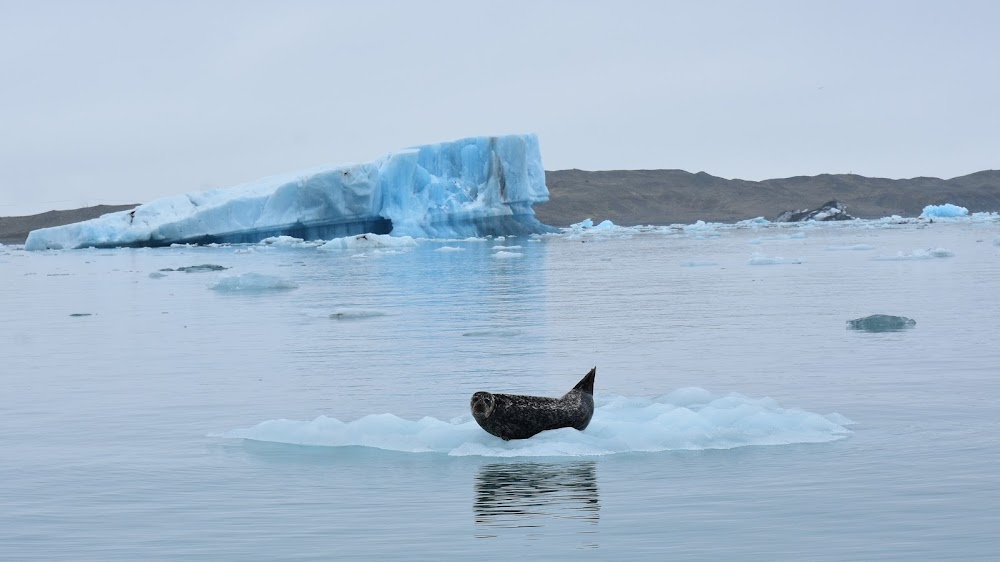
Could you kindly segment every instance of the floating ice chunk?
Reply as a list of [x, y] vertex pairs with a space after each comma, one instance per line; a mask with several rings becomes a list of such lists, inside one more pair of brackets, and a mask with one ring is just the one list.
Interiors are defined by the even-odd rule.
[[758, 253], [754, 253], [748, 263], [750, 265], [770, 265], [793, 264], [800, 264], [804, 262], [799, 258], [771, 257]]
[[561, 231], [568, 239], [579, 239], [584, 237], [605, 238], [614, 237], [629, 238], [632, 234], [643, 231], [640, 227], [626, 227], [615, 225], [612, 221], [608, 220], [603, 221], [595, 226], [589, 218], [584, 221], [573, 225]]
[[250, 272], [234, 276], [222, 277], [210, 286], [210, 289], [222, 292], [252, 292], [282, 290], [288, 290], [298, 288], [297, 284], [293, 282], [277, 276], [254, 273]]
[[503, 441], [485, 432], [466, 414], [444, 421], [429, 417], [411, 422], [391, 414], [369, 415], [347, 423], [324, 415], [311, 421], [269, 420], [248, 428], [229, 431], [224, 437], [312, 446], [343, 447], [358, 446], [404, 452], [445, 454], [457, 456], [510, 457], [547, 457], [590, 456], [676, 450], [730, 449], [735, 447], [829, 442], [852, 434], [845, 426], [854, 422], [836, 413], [824, 415], [783, 407], [771, 398], [752, 399], [738, 394], [718, 396], [699, 388], [682, 389], [657, 399], [634, 397], [597, 397], [594, 415], [588, 428], [582, 432], [569, 428], [546, 431], [526, 440]]
[[923, 218], [952, 218], [968, 216], [969, 212], [967, 208], [948, 203], [941, 205], [929, 205], [924, 208], [920, 216]]
[[758, 217], [739, 221], [734, 225], [738, 228], [757, 228], [771, 224], [770, 221], [763, 217]]
[[333, 311], [329, 316], [330, 319], [339, 320], [354, 320], [371, 318], [385, 316], [385, 312], [379, 310], [358, 308], [340, 308]]
[[409, 247], [413, 247], [417, 246], [416, 240], [409, 236], [394, 236], [369, 233], [333, 239], [317, 247], [322, 250], [332, 250], [347, 249], [352, 250]]
[[228, 269], [227, 267], [215, 264], [204, 264], [200, 265], [179, 267], [175, 269], [167, 268], [161, 269], [162, 272], [171, 272], [175, 271], [177, 272], [194, 273], [213, 272], [222, 271]]
[[916, 323], [914, 320], [905, 317], [880, 314], [876, 314], [861, 318], [847, 321], [847, 325], [848, 329], [870, 332], [883, 332], [898, 331], [914, 327]]
[[720, 263], [713, 261], [684, 261], [679, 264], [683, 267], [701, 267], [718, 266]]
[[765, 241], [772, 241], [795, 240], [806, 239], [808, 235], [804, 232], [794, 232], [796, 233], [781, 234], [766, 236], [749, 240], [748, 243], [754, 245], [760, 244]]
[[493, 254], [494, 258], [502, 259], [506, 259], [519, 258], [524, 256], [524, 253], [515, 252], [503, 251], [499, 251]]
[[720, 231], [721, 225], [717, 223], [707, 223], [702, 220], [697, 220], [695, 223], [687, 225], [682, 225], [682, 231], [690, 237], [697, 239], [703, 239], [720, 237], [722, 235]]
[[496, 250], [517, 250], [522, 249], [522, 246], [518, 245], [513, 245], [509, 246], [497, 245], [499, 246], [495, 246], [491, 249]]
[[605, 220], [596, 225], [593, 222], [589, 217], [579, 223], [572, 224], [569, 228], [569, 232], [579, 234], [608, 234], [622, 232], [629, 232], [633, 230], [632, 228], [618, 226], [609, 220]]
[[1000, 246], [1000, 236], [993, 241], [993, 245], [996, 246]]
[[874, 250], [875, 246], [868, 244], [855, 244], [853, 245], [839, 245], [827, 246], [825, 250], [832, 251], [863, 251]]
[[1000, 213], [992, 212], [976, 212], [971, 214], [969, 218], [970, 218], [972, 222], [982, 223], [983, 222], [995, 222], [1000, 221]]
[[894, 256], [880, 256], [872, 259], [879, 261], [897, 261], [924, 260], [938, 258], [944, 258], [953, 257], [954, 253], [948, 250], [941, 248], [932, 248], [930, 249], [918, 249], [911, 252], [906, 252], [900, 251]]
[[259, 246], [285, 248], [310, 248], [315, 247], [323, 243], [323, 241], [307, 241], [297, 237], [282, 235], [283, 236], [270, 237], [263, 239], [259, 244]]
[[437, 248], [433, 251], [444, 252], [453, 252], [464, 251], [464, 248], [453, 246], [444, 246]]
[[462, 334], [463, 337], [509, 337], [519, 335], [523, 332], [518, 329], [489, 329], [470, 331]]
[[405, 149], [362, 164], [324, 166], [281, 176], [276, 176], [225, 189], [170, 196], [141, 205], [133, 210], [107, 214], [92, 220], [62, 226], [33, 230], [24, 245], [30, 250], [133, 246], [171, 246], [176, 243], [256, 243], [266, 238], [285, 235], [312, 240], [339, 237], [368, 232], [419, 237], [455, 237], [554, 232], [536, 220], [531, 205], [549, 200], [537, 138], [531, 134], [472, 138]]

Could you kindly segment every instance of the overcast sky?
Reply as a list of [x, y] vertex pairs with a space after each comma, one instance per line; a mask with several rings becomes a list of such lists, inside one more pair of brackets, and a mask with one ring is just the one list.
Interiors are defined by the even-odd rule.
[[470, 136], [537, 132], [546, 169], [686, 169], [732, 178], [755, 179], [846, 172], [894, 178], [921, 176], [954, 177], [1000, 165], [1000, 2], [946, 1], [638, 2], [472, 1], [254, 1], [68, 2], [0, 0], [0, 215], [18, 215], [104, 203], [141, 203], [166, 195], [233, 185], [268, 175], [324, 164], [367, 161], [402, 147]]

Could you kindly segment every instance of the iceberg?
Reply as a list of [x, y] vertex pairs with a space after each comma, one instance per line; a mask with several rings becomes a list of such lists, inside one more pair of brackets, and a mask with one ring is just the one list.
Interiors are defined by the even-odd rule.
[[174, 244], [257, 243], [270, 237], [289, 236], [306, 240], [329, 239], [367, 233], [385, 235], [436, 238], [513, 235], [556, 232], [536, 219], [531, 205], [549, 200], [537, 137], [527, 134], [495, 137], [475, 137], [399, 150], [368, 163], [326, 166], [291, 174], [269, 177], [235, 187], [164, 197], [129, 210], [110, 213], [88, 221], [31, 231], [25, 243], [25, 250], [161, 246]]
[[920, 216], [922, 218], [955, 218], [968, 216], [969, 212], [967, 208], [948, 203], [941, 205], [929, 205], [924, 208]]

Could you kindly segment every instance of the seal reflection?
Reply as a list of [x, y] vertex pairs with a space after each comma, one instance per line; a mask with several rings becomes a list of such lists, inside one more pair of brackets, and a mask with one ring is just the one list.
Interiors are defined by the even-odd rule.
[[[598, 524], [600, 506], [596, 472], [596, 461], [548, 463], [529, 462], [484, 464], [480, 467], [476, 477], [474, 494], [475, 523], [479, 526], [495, 528], [536, 528], [559, 523], [578, 521], [594, 525]], [[480, 535], [481, 539], [496, 535]]]

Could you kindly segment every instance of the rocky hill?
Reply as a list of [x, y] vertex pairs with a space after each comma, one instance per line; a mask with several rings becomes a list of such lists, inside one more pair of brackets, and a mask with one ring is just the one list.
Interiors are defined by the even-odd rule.
[[760, 181], [728, 180], [702, 172], [692, 173], [679, 170], [595, 171], [564, 170], [545, 172], [551, 201], [534, 207], [540, 221], [555, 226], [565, 226], [589, 217], [595, 220], [609, 219], [621, 225], [690, 223], [697, 220], [731, 222], [761, 216], [773, 220], [783, 211], [817, 207], [833, 198], [845, 204], [849, 214], [861, 218], [877, 218], [893, 215], [916, 217], [926, 205], [951, 203], [968, 208], [971, 212], [1000, 211], [1000, 170], [989, 170], [947, 180], [925, 177], [898, 180], [866, 177], [852, 174], [805, 176]]

